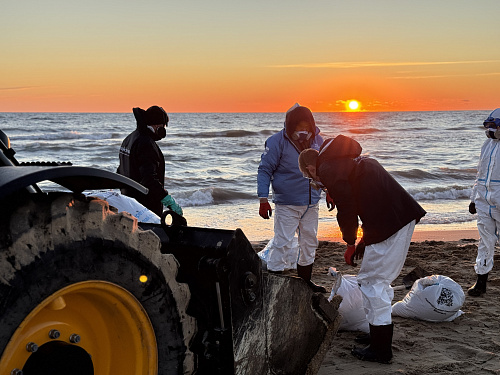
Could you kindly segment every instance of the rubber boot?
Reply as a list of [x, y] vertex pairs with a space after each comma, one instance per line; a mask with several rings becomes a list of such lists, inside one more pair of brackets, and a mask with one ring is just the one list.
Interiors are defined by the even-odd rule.
[[362, 345], [368, 345], [370, 344], [371, 338], [370, 333], [366, 333], [358, 335], [354, 339], [354, 341]]
[[355, 357], [362, 360], [383, 363], [388, 364], [391, 360], [393, 355], [392, 350], [393, 324], [378, 326], [374, 326], [370, 324], [370, 344], [364, 348], [353, 348], [351, 352]]
[[311, 279], [313, 263], [312, 264], [305, 266], [303, 266], [297, 265], [297, 273], [299, 277], [305, 280], [314, 292], [321, 293], [326, 293], [327, 291], [325, 287], [316, 284], [311, 281]]
[[478, 274], [476, 283], [470, 288], [468, 290], [468, 295], [473, 296], [481, 296], [482, 294], [486, 292], [486, 285], [488, 277], [488, 273], [481, 275]]

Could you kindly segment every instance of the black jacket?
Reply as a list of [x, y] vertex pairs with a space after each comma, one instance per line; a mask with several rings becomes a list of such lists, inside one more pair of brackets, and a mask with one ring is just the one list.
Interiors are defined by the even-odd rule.
[[337, 207], [337, 220], [343, 235], [344, 241], [349, 244], [354, 244], [357, 237], [358, 223], [358, 217], [362, 220], [363, 238], [366, 245], [382, 242], [394, 234], [413, 220], [419, 221], [424, 216], [426, 212], [396, 180], [374, 159], [360, 156], [361, 146], [354, 139], [339, 135], [326, 147], [328, 140], [324, 144], [317, 161], [317, 173], [320, 180], [325, 186]]
[[120, 164], [116, 172], [130, 178], [148, 188], [149, 192], [145, 195], [130, 189], [121, 189], [122, 194], [135, 198], [139, 202], [152, 211], [161, 216], [163, 209], [163, 205], [161, 201], [168, 193], [164, 187], [165, 165], [164, 157], [159, 147], [149, 134], [150, 132], [145, 125], [138, 125], [137, 129], [125, 138], [121, 146], [119, 154]]

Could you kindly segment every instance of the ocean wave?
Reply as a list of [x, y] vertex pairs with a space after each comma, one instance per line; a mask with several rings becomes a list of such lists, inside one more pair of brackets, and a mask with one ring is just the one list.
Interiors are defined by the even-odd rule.
[[438, 178], [437, 174], [422, 170], [418, 169], [410, 169], [412, 170], [396, 171], [391, 171], [390, 174], [397, 179], [399, 178], [403, 178], [411, 180], [431, 179], [433, 180], [437, 178]]
[[446, 178], [451, 177], [457, 179], [465, 179], [470, 180], [470, 177], [473, 176], [475, 177], [477, 173], [477, 169], [475, 168], [456, 168], [440, 167], [440, 174], [442, 173]]
[[254, 195], [238, 191], [211, 187], [212, 188], [207, 188], [191, 191], [180, 192], [176, 194], [172, 194], [177, 202], [181, 207], [204, 206], [222, 204], [227, 203], [231, 201], [255, 198]]
[[233, 130], [211, 131], [195, 133], [187, 133], [183, 134], [183, 137], [204, 138], [213, 138], [226, 137], [230, 138], [247, 137], [256, 135], [261, 132], [248, 131], [248, 130], [237, 129], [239, 130]]
[[451, 186], [453, 187], [444, 187], [430, 188], [423, 191], [417, 191], [409, 188], [408, 192], [418, 201], [423, 201], [446, 200], [469, 199], [472, 189], [471, 187]]
[[21, 141], [26, 142], [33, 141], [37, 142], [42, 141], [52, 141], [63, 142], [77, 140], [89, 140], [96, 141], [110, 139], [119, 139], [124, 138], [123, 134], [115, 133], [108, 133], [94, 132], [90, 133], [73, 130], [74, 131], [62, 131], [50, 133], [45, 132], [43, 133], [34, 133], [27, 135], [16, 136], [16, 141]]
[[421, 118], [409, 118], [407, 119], [400, 119], [401, 122], [421, 122], [425, 120]]
[[53, 123], [55, 121], [54, 117], [44, 116], [36, 116], [32, 117], [26, 119], [29, 121], [33, 120], [36, 121], [45, 121]]
[[435, 225], [446, 224], [455, 224], [466, 223], [471, 221], [471, 216], [468, 212], [463, 215], [444, 216], [436, 215], [430, 215], [428, 213], [421, 219], [420, 223], [425, 224], [431, 224]]
[[448, 181], [453, 180], [466, 181], [470, 181], [472, 185], [476, 174], [476, 169], [472, 168], [456, 169], [454, 168], [440, 167], [436, 170], [432, 171], [427, 171], [419, 169], [415, 169], [398, 171], [391, 171], [390, 174], [397, 179], [402, 178], [410, 180], [421, 180], [423, 179], [436, 181], [437, 180], [441, 180]]
[[[463, 125], [461, 126], [452, 127], [444, 129], [444, 131], [451, 131], [456, 132], [469, 130], [470, 128], [470, 126]], [[483, 128], [484, 130], [484, 127], [480, 127]]]
[[370, 134], [380, 132], [384, 132], [385, 130], [374, 128], [360, 128], [358, 129], [349, 129], [348, 132], [354, 134]]
[[429, 128], [424, 126], [407, 128], [409, 127], [407, 126], [405, 127], [400, 127], [392, 129], [391, 132], [397, 133], [406, 134], [411, 130], [411, 132], [415, 132], [420, 131], [424, 132], [425, 131], [429, 131]]

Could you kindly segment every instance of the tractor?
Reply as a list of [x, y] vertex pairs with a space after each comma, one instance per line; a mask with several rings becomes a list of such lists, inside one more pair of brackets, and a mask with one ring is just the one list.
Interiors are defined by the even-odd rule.
[[[0, 130], [0, 203], [3, 211], [0, 220], [0, 374], [22, 375], [41, 374], [109, 375], [200, 374], [316, 374], [340, 324], [337, 301], [329, 302], [323, 294], [314, 293], [305, 281], [297, 277], [271, 274], [263, 270], [261, 260], [240, 228], [233, 230], [190, 227], [185, 220], [171, 211], [165, 211], [159, 223], [141, 223], [128, 212], [120, 212], [106, 201], [82, 193], [105, 189], [132, 188], [146, 195], [147, 188], [126, 177], [101, 169], [74, 166], [68, 162], [18, 162], [6, 134]], [[55, 188], [41, 190], [41, 182], [49, 181]]]

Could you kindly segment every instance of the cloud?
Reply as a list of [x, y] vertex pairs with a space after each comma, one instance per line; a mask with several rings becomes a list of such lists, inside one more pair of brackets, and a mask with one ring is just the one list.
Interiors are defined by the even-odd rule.
[[18, 87], [0, 87], [0, 91], [20, 91], [34, 89], [39, 87], [35, 86], [20, 86]]
[[268, 66], [274, 68], [319, 68], [340, 69], [355, 68], [378, 67], [392, 67], [415, 66], [445, 65], [474, 64], [480, 64], [499, 63], [500, 60], [475, 60], [471, 61], [451, 61], [417, 62], [378, 62], [374, 61], [362, 62], [342, 62], [320, 63], [293, 64], [283, 65], [274, 65]]
[[445, 75], [425, 75], [405, 76], [401, 76], [387, 77], [390, 79], [427, 79], [442, 78], [461, 77], [482, 76], [495, 76], [500, 75], [500, 72], [490, 72], [492, 73], [487, 73], [467, 74]]

